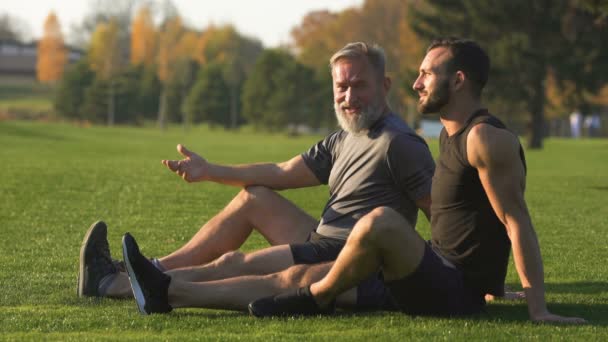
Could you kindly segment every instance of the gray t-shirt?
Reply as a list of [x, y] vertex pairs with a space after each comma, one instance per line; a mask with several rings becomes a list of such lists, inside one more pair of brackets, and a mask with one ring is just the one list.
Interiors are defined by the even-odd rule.
[[303, 159], [321, 183], [329, 185], [330, 197], [322, 214], [317, 233], [329, 237], [346, 240], [356, 222], [363, 216], [379, 206], [386, 206], [394, 209], [405, 217], [415, 227], [417, 216], [416, 200], [430, 195], [431, 183], [435, 165], [427, 144], [400, 118], [394, 114], [390, 114], [373, 125], [367, 134], [359, 135], [350, 134], [342, 130], [335, 131], [302, 155]]

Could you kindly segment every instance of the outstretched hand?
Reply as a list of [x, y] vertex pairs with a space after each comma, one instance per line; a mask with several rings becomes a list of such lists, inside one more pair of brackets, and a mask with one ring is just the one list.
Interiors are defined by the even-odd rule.
[[185, 158], [181, 160], [162, 160], [162, 164], [163, 164], [176, 173], [186, 181], [189, 182], [203, 181], [207, 176], [209, 164], [205, 159], [193, 152], [188, 150], [185, 146], [178, 144], [177, 147], [178, 152]]

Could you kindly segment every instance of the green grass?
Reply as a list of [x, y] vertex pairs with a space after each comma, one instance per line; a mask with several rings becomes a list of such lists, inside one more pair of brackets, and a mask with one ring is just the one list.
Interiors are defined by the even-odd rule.
[[38, 83], [35, 79], [15, 76], [0, 76], [0, 114], [8, 114], [12, 116], [30, 118], [36, 118], [50, 115], [53, 109], [53, 99], [54, 89], [52, 86]]
[[[366, 340], [372, 338], [395, 340], [435, 340], [439, 339], [476, 340], [608, 340], [608, 334], [608, 200], [608, 140], [548, 140], [544, 151], [527, 153], [529, 168], [527, 201], [540, 240], [545, 264], [549, 308], [558, 313], [586, 317], [590, 323], [584, 326], [556, 326], [531, 324], [524, 302], [496, 302], [488, 305], [487, 314], [467, 319], [447, 319], [410, 317], [397, 313], [345, 313], [329, 318], [257, 320], [239, 312], [197, 309], [177, 310], [168, 315], [141, 316], [131, 300], [81, 299], [76, 297], [76, 278], [79, 248], [84, 231], [94, 220], [103, 219], [108, 223], [111, 248], [118, 255], [121, 234], [129, 230], [137, 237], [144, 253], [151, 256], [160, 256], [173, 250], [187, 241], [199, 226], [219, 210], [237, 193], [239, 189], [213, 184], [187, 184], [160, 165], [161, 158], [176, 158], [175, 145], [181, 142], [214, 162], [229, 163], [285, 160], [307, 149], [320, 137], [289, 138], [279, 135], [240, 134], [196, 128], [187, 133], [177, 128], [162, 133], [154, 129], [79, 127], [63, 124], [6, 121], [0, 123], [0, 334], [0, 340], [259, 340], [273, 339]], [[327, 188], [320, 187], [285, 192], [286, 196], [314, 216], [319, 216], [327, 196]], [[247, 251], [267, 246], [262, 238], [254, 234], [242, 249]], [[506, 283], [518, 288], [517, 277], [511, 265]], [[421, 233], [428, 237], [428, 224], [421, 219]], [[436, 142], [431, 142], [432, 150], [436, 152]]]

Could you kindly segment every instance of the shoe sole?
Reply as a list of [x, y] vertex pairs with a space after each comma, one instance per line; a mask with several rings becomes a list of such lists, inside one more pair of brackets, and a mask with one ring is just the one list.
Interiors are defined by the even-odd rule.
[[249, 302], [248, 306], [248, 310], [249, 314], [255, 317], [261, 318], [264, 316], [259, 315], [254, 309], [251, 302], [250, 304]]
[[128, 255], [124, 237], [123, 236], [122, 246], [123, 256], [129, 280], [133, 293], [135, 299], [139, 310], [141, 314], [146, 315], [150, 315], [145, 309], [145, 300], [143, 292], [132, 267], [131, 262]]
[[88, 296], [95, 296], [95, 294], [85, 293], [87, 292], [85, 286], [87, 280], [85, 269], [85, 262], [86, 250], [88, 249], [91, 236], [99, 229], [107, 229], [106, 224], [102, 221], [97, 221], [90, 226], [85, 235], [82, 243], [80, 251], [79, 268], [77, 294], [79, 297]]

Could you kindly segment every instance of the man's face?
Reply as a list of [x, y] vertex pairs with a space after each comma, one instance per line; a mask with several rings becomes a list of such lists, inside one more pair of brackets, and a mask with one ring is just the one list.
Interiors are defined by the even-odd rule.
[[346, 58], [341, 58], [334, 66], [332, 71], [334, 100], [334, 107], [337, 119], [341, 127], [346, 131], [352, 133], [359, 133], [368, 129], [382, 114], [385, 108], [385, 97], [388, 90], [383, 78], [378, 77], [366, 58], [358, 58], [354, 59]]
[[446, 63], [449, 57], [449, 52], [446, 48], [438, 47], [428, 52], [423, 61], [419, 70], [419, 75], [413, 85], [413, 89], [418, 92], [419, 96], [418, 107], [419, 112], [423, 114], [428, 114], [440, 112], [445, 105], [449, 103], [450, 99], [450, 93], [449, 76], [446, 69]]

